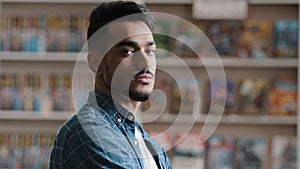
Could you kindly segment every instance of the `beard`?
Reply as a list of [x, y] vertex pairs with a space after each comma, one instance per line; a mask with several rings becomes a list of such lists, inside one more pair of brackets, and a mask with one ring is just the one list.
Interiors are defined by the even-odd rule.
[[150, 94], [148, 93], [139, 92], [135, 91], [129, 90], [129, 97], [130, 99], [135, 101], [139, 101], [143, 102], [148, 100], [150, 96]]

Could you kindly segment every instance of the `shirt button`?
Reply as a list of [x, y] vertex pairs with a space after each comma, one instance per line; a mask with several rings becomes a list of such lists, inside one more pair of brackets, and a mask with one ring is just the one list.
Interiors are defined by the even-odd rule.
[[136, 147], [138, 145], [138, 141], [133, 141], [133, 143]]
[[119, 118], [116, 120], [120, 123], [122, 120]]
[[129, 120], [133, 120], [133, 116], [131, 115], [129, 115], [128, 118]]

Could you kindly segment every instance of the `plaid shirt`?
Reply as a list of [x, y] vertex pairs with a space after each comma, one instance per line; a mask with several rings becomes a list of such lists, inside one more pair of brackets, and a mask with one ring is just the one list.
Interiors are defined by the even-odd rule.
[[166, 154], [162, 147], [149, 136], [135, 119], [133, 114], [121, 106], [114, 103], [111, 97], [109, 97], [102, 93], [89, 92], [89, 96], [88, 101], [79, 112], [70, 119], [60, 128], [53, 145], [49, 163], [49, 169], [84, 168], [88, 169], [95, 168], [102, 168], [117, 169], [121, 168], [128, 169], [137, 169], [144, 168], [144, 165], [140, 150], [139, 151], [138, 141], [135, 137], [135, 127], [140, 131], [146, 145], [153, 157], [158, 167], [162, 169], [171, 169], [172, 167]]

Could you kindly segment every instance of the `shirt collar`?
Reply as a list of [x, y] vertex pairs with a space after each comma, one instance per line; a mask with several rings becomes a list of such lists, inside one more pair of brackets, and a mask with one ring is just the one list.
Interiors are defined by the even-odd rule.
[[121, 105], [118, 103], [113, 101], [112, 97], [111, 97], [101, 92], [92, 91], [89, 93], [88, 102], [92, 104], [97, 105], [102, 109], [113, 119], [117, 122], [121, 122], [118, 120], [120, 119], [123, 121], [135, 122], [135, 117], [133, 113], [129, 111]]

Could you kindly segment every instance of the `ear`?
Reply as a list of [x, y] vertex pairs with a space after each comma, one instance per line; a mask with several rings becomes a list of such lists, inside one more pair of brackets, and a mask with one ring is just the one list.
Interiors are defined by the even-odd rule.
[[96, 52], [89, 52], [87, 57], [88, 61], [89, 67], [94, 73], [96, 73], [98, 69], [100, 63], [99, 62], [99, 57], [98, 57]]

